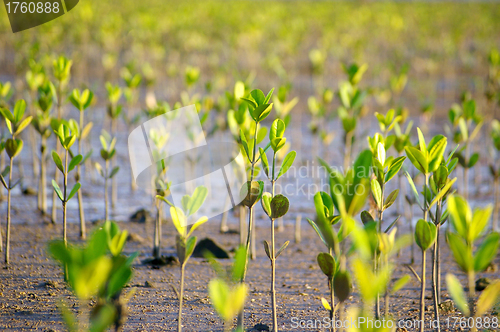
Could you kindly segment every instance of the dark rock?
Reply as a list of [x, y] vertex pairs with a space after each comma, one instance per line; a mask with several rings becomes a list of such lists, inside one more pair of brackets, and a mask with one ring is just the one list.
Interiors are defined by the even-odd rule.
[[451, 313], [452, 313], [456, 310], [455, 309], [453, 302], [451, 300], [447, 300], [439, 304], [440, 313], [445, 315]]
[[29, 187], [26, 187], [23, 191], [23, 195], [32, 196], [38, 195], [37, 194], [36, 188], [35, 190], [34, 188], [27, 186]]
[[144, 223], [152, 219], [150, 212], [143, 208], [141, 208], [131, 215], [129, 219], [131, 222]]
[[259, 323], [255, 325], [251, 330], [252, 331], [270, 331], [270, 330], [269, 326], [261, 323]]
[[213, 240], [209, 238], [205, 238], [198, 242], [195, 248], [192, 257], [205, 258], [205, 252], [207, 251], [211, 253], [215, 258], [222, 259], [226, 259], [230, 258], [228, 252], [219, 245]]
[[152, 265], [152, 268], [157, 269], [163, 266], [168, 266], [180, 264], [176, 256], [162, 256], [158, 258], [152, 257], [148, 258], [142, 261], [143, 264]]
[[146, 281], [144, 285], [144, 287], [149, 288], [156, 288], [156, 285], [153, 283], [149, 281]]
[[475, 288], [476, 291], [483, 291], [491, 282], [492, 281], [488, 278], [481, 278], [476, 281]]

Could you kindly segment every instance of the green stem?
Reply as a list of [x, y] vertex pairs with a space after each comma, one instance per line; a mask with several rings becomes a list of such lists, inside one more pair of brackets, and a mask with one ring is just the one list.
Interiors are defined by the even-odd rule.
[[181, 279], [180, 284], [179, 303], [178, 322], [178, 332], [181, 332], [182, 330], [182, 312], [183, 302], [184, 284], [184, 280], [185, 264], [182, 264], [181, 267]]
[[422, 263], [421, 284], [420, 305], [420, 332], [424, 332], [424, 328], [425, 322], [424, 320], [425, 316], [425, 296], [426, 274], [426, 254], [425, 250], [422, 250]]
[[7, 193], [8, 191], [7, 198], [7, 217], [6, 238], [5, 263], [8, 267], [9, 263], [10, 245], [10, 238], [11, 216], [11, 192], [13, 168], [13, 158], [10, 158], [10, 162], [9, 179]]
[[[80, 238], [85, 240], [86, 236], [86, 231], [85, 218], [83, 204], [83, 195], [82, 190], [79, 190], [77, 194], [78, 196], [79, 213], [80, 225]], [[81, 156], [82, 154], [82, 146], [81, 133], [83, 129], [84, 121], [84, 114], [83, 110], [80, 110], [80, 136], [78, 139], [78, 152]], [[81, 177], [81, 164], [80, 162], [77, 166], [77, 181], [80, 181]]]
[[64, 178], [64, 188], [63, 197], [64, 199], [62, 203], [63, 211], [63, 238], [65, 246], [67, 245], [67, 215], [66, 211], [67, 197], [67, 180], [68, 172], [67, 174], [68, 164], [68, 157], [69, 155], [68, 150], [65, 150], [65, 157]]
[[330, 321], [332, 325], [330, 329], [334, 332], [336, 331], [336, 324], [334, 323], [335, 315], [336, 317], [335, 307], [334, 288], [334, 280], [332, 277], [330, 280], [329, 278], [330, 290], [330, 298], [332, 311], [331, 309], [330, 314]]
[[109, 166], [109, 162], [107, 159], [105, 162], [105, 183], [104, 192], [105, 200], [104, 198], [105, 204], [105, 220], [103, 221], [108, 221], [109, 219], [109, 208], [108, 181], [109, 179], [108, 174]]

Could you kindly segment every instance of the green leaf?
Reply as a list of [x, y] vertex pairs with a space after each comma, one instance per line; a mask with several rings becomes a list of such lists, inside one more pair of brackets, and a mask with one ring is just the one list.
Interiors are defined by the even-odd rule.
[[271, 256], [272, 256], [270, 250], [269, 244], [268, 241], [263, 240], [265, 241], [263, 241], [265, 251], [267, 256], [270, 260], [272, 259]]
[[208, 218], [205, 216], [201, 217], [192, 225], [192, 226], [188, 234], [187, 233], [188, 238], [194, 231], [195, 230], [200, 226], [208, 221]]
[[422, 152], [415, 148], [410, 146], [406, 146], [405, 149], [407, 156], [415, 167], [423, 174], [425, 174], [429, 173], [428, 170], [428, 163], [426, 158]]
[[478, 300], [476, 308], [476, 317], [481, 317], [489, 311], [493, 306], [497, 304], [500, 298], [500, 281], [497, 280], [493, 282], [483, 291]]
[[323, 306], [327, 311], [331, 312], [332, 310], [331, 306], [330, 305], [326, 299], [322, 297], [321, 300]]
[[451, 222], [453, 226], [458, 233], [463, 238], [468, 238], [468, 232], [469, 224], [472, 219], [472, 212], [468, 204], [464, 198], [460, 196], [452, 195], [447, 199], [448, 205], [448, 210], [451, 216]]
[[451, 298], [457, 307], [462, 313], [465, 316], [469, 316], [470, 312], [464, 291], [457, 277], [451, 274], [447, 274], [446, 277], [447, 288]]
[[399, 193], [399, 189], [397, 189], [390, 193], [390, 194], [386, 199], [384, 203], [384, 205], [383, 209], [385, 210], [391, 206], [395, 201], [396, 200]]
[[17, 126], [17, 129], [16, 132], [12, 135], [16, 136], [20, 134], [31, 122], [33, 117], [31, 116], [30, 116], [25, 119]]
[[455, 179], [450, 180], [438, 193], [432, 201], [429, 206], [429, 210], [432, 207], [448, 193], [452, 185], [456, 182], [457, 178], [453, 178]]
[[296, 152], [294, 151], [292, 151], [288, 153], [284, 159], [279, 172], [277, 179], [281, 177], [283, 175], [289, 170], [292, 165], [294, 161], [296, 156]]
[[348, 299], [352, 286], [349, 274], [347, 271], [340, 271], [336, 273], [334, 280], [334, 292], [340, 302], [343, 302]]
[[287, 197], [281, 194], [277, 194], [279, 195], [274, 196], [271, 201], [270, 203], [271, 213], [271, 218], [276, 219], [282, 217], [288, 212], [289, 206], [289, 201]]
[[232, 269], [232, 280], [235, 281], [240, 281], [243, 276], [245, 272], [245, 268], [246, 260], [247, 255], [245, 246], [241, 245], [236, 251], [234, 257], [234, 261]]
[[472, 271], [474, 263], [474, 258], [472, 257], [472, 253], [469, 249], [464, 241], [461, 237], [454, 233], [447, 233], [447, 241], [455, 259], [460, 268], [466, 273]]
[[428, 172], [433, 172], [437, 170], [441, 163], [444, 157], [444, 153], [447, 145], [447, 138], [441, 135], [436, 135], [431, 141], [428, 148], [429, 152], [427, 161], [429, 165], [428, 168]]
[[483, 241], [481, 245], [478, 249], [475, 254], [474, 261], [474, 272], [481, 272], [485, 270], [493, 259], [495, 258], [498, 250], [500, 238], [500, 233], [493, 232], [488, 235]]
[[68, 173], [72, 171], [76, 166], [80, 164], [83, 158], [81, 155], [78, 155], [71, 159], [71, 160], [68, 166]]
[[361, 219], [364, 225], [370, 222], [374, 222], [375, 221], [372, 215], [367, 211], [362, 211], [361, 214]]
[[115, 166], [111, 171], [109, 177], [110, 179], [114, 177], [116, 175], [120, 168], [118, 167], [120, 166]]
[[387, 172], [385, 176], [385, 183], [389, 182], [399, 171], [401, 168], [406, 158], [407, 157], [402, 156], [397, 158], [392, 162], [390, 167], [389, 167]]
[[380, 185], [377, 179], [372, 179], [371, 184], [371, 188], [373, 196], [377, 205], [379, 209], [382, 209], [382, 190]]
[[208, 189], [204, 186], [198, 186], [194, 191], [191, 197], [188, 207], [187, 206], [188, 215], [192, 215], [196, 213], [202, 205], [204, 202], [208, 194]]
[[437, 231], [436, 226], [431, 222], [427, 222], [421, 218], [416, 224], [415, 233], [415, 241], [420, 248], [424, 251], [430, 248], [436, 239]]
[[308, 222], [314, 230], [318, 236], [325, 246], [329, 247], [329, 246], [325, 240], [319, 228], [315, 222], [308, 218], [306, 218]]
[[425, 139], [423, 134], [421, 130], [417, 127], [418, 136], [419, 140], [419, 144], [420, 150], [422, 153], [426, 153], [427, 151], [427, 149]]
[[477, 153], [475, 153], [470, 157], [469, 162], [467, 168], [471, 168], [475, 166], [475, 164], [478, 162], [479, 158], [479, 154]]
[[63, 195], [60, 188], [56, 182], [54, 181], [56, 180], [52, 180], [52, 184], [55, 191], [57, 195], [61, 201], [61, 202], [65, 202], [64, 201]]
[[193, 237], [189, 237], [186, 244], [186, 257], [184, 263], [186, 263], [191, 256], [195, 248], [196, 243], [197, 241], [197, 237], [195, 236], [191, 236]]
[[394, 294], [401, 289], [409, 282], [411, 278], [409, 275], [406, 275], [396, 281], [393, 285], [391, 292], [393, 294]]
[[240, 139], [243, 147], [248, 159], [251, 160], [250, 151], [249, 153], [248, 143], [245, 135], [241, 129], [240, 130]]
[[68, 202], [76, 193], [77, 193], [81, 186], [80, 183], [76, 183], [72, 189], [67, 199]]
[[179, 208], [172, 206], [170, 209], [171, 218], [174, 225], [179, 234], [183, 237], [185, 237], [187, 233], [185, 216], [182, 210]]
[[284, 122], [280, 119], [276, 119], [272, 124], [269, 133], [269, 137], [270, 141], [271, 141], [276, 138], [282, 138], [284, 134], [285, 130], [285, 126]]
[[289, 241], [286, 241], [278, 250], [276, 254], [276, 257], [274, 258], [278, 258], [281, 254], [286, 248], [289, 244]]
[[411, 188], [415, 198], [420, 208], [423, 209], [423, 207], [421, 203], [419, 194], [411, 177], [408, 172], [405, 172], [405, 176], [406, 176]]
[[271, 194], [267, 192], [264, 192], [261, 198], [261, 203], [264, 211], [270, 218], [272, 214], [271, 209], [271, 202], [272, 198], [273, 198]]
[[14, 139], [10, 138], [6, 140], [5, 145], [5, 149], [10, 159], [12, 159], [19, 155], [23, 148], [23, 141], [20, 139]]
[[319, 253], [317, 256], [317, 260], [318, 264], [322, 271], [327, 277], [331, 279], [334, 275], [336, 271], [336, 264], [335, 260], [331, 254], [327, 253]]
[[259, 148], [259, 151], [263, 168], [265, 173], [268, 178], [269, 176], [269, 165], [266, 153], [265, 152], [262, 148]]
[[251, 207], [260, 199], [263, 193], [264, 183], [261, 181], [251, 181], [253, 182], [248, 181], [247, 183], [243, 184], [240, 190], [240, 197], [244, 206]]
[[383, 166], [385, 165], [386, 157], [386, 153], [384, 145], [380, 142], [379, 142], [377, 146], [377, 156], [378, 160]]
[[264, 104], [260, 105], [254, 109], [251, 113], [252, 114], [252, 118], [258, 123], [262, 121], [268, 116], [271, 111], [273, 105], [272, 103], [270, 104]]

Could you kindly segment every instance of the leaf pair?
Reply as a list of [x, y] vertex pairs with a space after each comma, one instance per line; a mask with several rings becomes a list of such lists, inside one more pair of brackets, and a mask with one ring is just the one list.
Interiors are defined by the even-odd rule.
[[27, 118], [23, 119], [26, 107], [26, 102], [21, 99], [16, 102], [13, 112], [9, 110], [4, 108], [0, 108], [0, 112], [5, 119], [8, 128], [10, 133], [14, 137], [20, 134], [31, 122], [33, 117], [29, 115]]
[[411, 146], [405, 147], [406, 154], [414, 166], [423, 174], [429, 174], [437, 170], [441, 163], [442, 162], [447, 143], [447, 138], [442, 135], [437, 135], [430, 141], [428, 147], [426, 144], [425, 139], [419, 127], [418, 129], [417, 127], [419, 139], [419, 149]]
[[257, 124], [262, 121], [270, 114], [273, 104], [269, 102], [272, 96], [274, 90], [273, 88], [266, 97], [263, 92], [258, 89], [254, 89], [256, 90], [251, 91], [249, 98], [240, 98], [249, 104], [249, 111], [252, 118]]
[[244, 283], [239, 283], [232, 287], [230, 286], [224, 281], [220, 279], [212, 279], [208, 285], [210, 299], [214, 308], [219, 315], [226, 323], [232, 320], [244, 306], [247, 294], [247, 287]]
[[58, 197], [61, 201], [62, 202], [67, 202], [77, 193], [81, 186], [80, 183], [76, 183], [72, 189], [67, 197], [68, 198], [65, 198], [63, 193], [55, 180], [52, 180], [52, 185]]
[[70, 119], [70, 122], [66, 123], [61, 123], [59, 126], [57, 131], [54, 131], [57, 136], [58, 137], [61, 144], [65, 150], [69, 150], [76, 140], [78, 135], [78, 125], [72, 125]]
[[428, 222], [420, 218], [416, 225], [415, 232], [415, 241], [422, 251], [426, 251], [428, 249], [433, 245], [436, 240], [437, 236], [437, 229], [435, 224], [431, 222]]
[[289, 207], [289, 201], [287, 197], [281, 194], [279, 194], [273, 197], [270, 193], [266, 192], [261, 196], [261, 203], [263, 208], [265, 212], [271, 219], [275, 219], [283, 217], [288, 211]]
[[93, 93], [89, 89], [85, 89], [82, 93], [79, 89], [74, 89], [71, 94], [69, 98], [70, 102], [80, 111], [87, 109], [90, 105], [93, 99]]

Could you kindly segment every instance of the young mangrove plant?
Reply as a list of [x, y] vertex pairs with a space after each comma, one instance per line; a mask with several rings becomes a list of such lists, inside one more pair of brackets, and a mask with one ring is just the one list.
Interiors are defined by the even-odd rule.
[[[318, 264], [328, 279], [331, 305], [327, 307], [324, 300], [323, 304], [330, 313], [330, 320], [334, 320], [336, 307], [333, 296], [337, 296], [341, 304], [347, 299], [350, 293], [350, 278], [347, 268], [347, 256], [348, 252], [345, 240], [352, 230], [355, 224], [353, 217], [363, 208], [369, 191], [370, 166], [372, 162], [372, 154], [369, 150], [365, 150], [359, 155], [352, 168], [347, 169], [345, 175], [330, 167], [326, 162], [319, 158], [320, 163], [327, 169], [330, 182], [330, 194], [323, 192], [315, 193], [314, 202], [317, 216], [315, 221], [307, 219], [321, 240], [328, 249], [328, 253], [320, 253], [317, 257]], [[340, 221], [342, 222], [338, 231], [333, 226]], [[335, 211], [339, 211], [339, 215], [335, 215]]]
[[6, 233], [5, 264], [9, 265], [10, 243], [11, 213], [11, 190], [19, 183], [20, 179], [13, 183], [13, 166], [14, 158], [18, 156], [21, 152], [23, 147], [23, 140], [18, 138], [17, 138], [20, 134], [30, 123], [32, 119], [32, 115], [24, 118], [24, 114], [26, 109], [26, 104], [24, 100], [18, 100], [16, 103], [12, 112], [8, 109], [4, 108], [0, 108], [0, 111], [6, 123], [11, 136], [11, 138], [6, 139], [4, 145], [6, 152], [10, 159], [10, 163], [8, 167], [8, 180], [7, 182], [1, 173], [0, 175], [0, 179], [7, 192], [7, 208]]
[[[391, 157], [386, 158], [386, 149], [383, 143], [379, 142], [378, 141], [376, 153], [373, 159], [373, 170], [375, 178], [371, 179], [371, 191], [376, 205], [377, 215], [378, 233], [382, 233], [383, 215], [386, 209], [393, 205], [396, 200], [399, 193], [399, 188], [392, 191], [389, 195], [385, 196], [385, 191], [387, 183], [398, 173], [402, 166], [406, 157], [402, 156], [395, 159]], [[380, 316], [380, 306], [379, 297], [377, 296], [375, 311], [375, 316], [378, 320]], [[374, 257], [374, 269], [377, 270], [379, 265], [381, 262], [379, 257]], [[399, 216], [391, 225], [391, 226], [398, 222]]]
[[475, 277], [476, 273], [484, 271], [496, 256], [500, 242], [500, 234], [496, 232], [492, 232], [486, 235], [478, 246], [477, 250], [474, 250], [476, 241], [486, 233], [492, 212], [492, 205], [485, 208], [478, 208], [472, 211], [466, 200], [460, 196], [451, 195], [448, 199], [448, 209], [451, 219], [453, 230], [447, 234], [447, 241], [456, 262], [460, 268], [467, 276], [468, 301], [466, 300], [463, 289], [458, 280], [453, 274], [447, 274], [446, 278], [447, 286], [450, 295], [457, 306], [464, 315], [473, 318], [470, 325], [471, 331], [477, 331], [477, 328], [481, 328], [480, 322], [483, 315], [496, 302], [500, 294], [500, 286], [497, 282], [489, 285], [483, 292], [476, 306], [474, 305], [475, 291]]
[[468, 186], [469, 184], [469, 170], [475, 166], [479, 159], [480, 155], [476, 152], [471, 155], [471, 149], [474, 142], [480, 133], [483, 123], [483, 119], [477, 110], [475, 101], [472, 99], [464, 99], [462, 106], [454, 104], [449, 112], [449, 119], [455, 129], [452, 133], [453, 141], [458, 144], [462, 144], [460, 148], [456, 153], [459, 163], [463, 170], [463, 176], [462, 193], [467, 200], [469, 194]]
[[68, 175], [77, 165], [81, 163], [82, 159], [82, 155], [76, 155], [70, 159], [70, 149], [77, 139], [78, 133], [78, 124], [73, 120], [68, 121], [70, 122], [60, 124], [58, 130], [54, 132], [58, 138], [60, 143], [64, 150], [63, 159], [54, 149], [52, 152], [52, 158], [57, 168], [63, 174], [63, 188], [62, 190], [55, 179], [52, 180], [52, 185], [56, 194], [62, 203], [63, 215], [63, 240], [66, 245], [67, 241], [67, 203], [79, 190], [81, 185], [78, 181], [76, 183], [68, 194]]
[[100, 164], [96, 162], [95, 166], [98, 172], [104, 180], [104, 202], [105, 208], [104, 221], [109, 221], [109, 196], [108, 192], [109, 184], [109, 180], [115, 176], [119, 170], [119, 165], [112, 168], [110, 166], [110, 161], [116, 153], [115, 144], [116, 146], [116, 138], [111, 138], [107, 132], [103, 130], [103, 134], [100, 137], [101, 146], [102, 146], [100, 153], [102, 158], [104, 161], [104, 169]]
[[[69, 82], [70, 78], [70, 73], [72, 65], [72, 60], [70, 60], [64, 56], [60, 56], [55, 60], [53, 62], [53, 74], [56, 80], [56, 93], [55, 95], [57, 103], [57, 111], [56, 116], [58, 121], [61, 121], [63, 118], [63, 102], [66, 101], [66, 88]], [[57, 218], [57, 207], [56, 200], [57, 194], [54, 190], [52, 197], [52, 208], [51, 219], [54, 224]], [[56, 140], [56, 150], [57, 154], [61, 154], [61, 146]], [[54, 176], [54, 179], [57, 183], [59, 180], [59, 173], [56, 168]]]
[[353, 144], [356, 139], [356, 134], [357, 120], [362, 116], [365, 111], [364, 102], [368, 94], [367, 91], [359, 87], [359, 84], [368, 67], [367, 63], [360, 66], [354, 63], [348, 66], [343, 64], [344, 72], [348, 75], [348, 80], [340, 83], [337, 94], [341, 102], [341, 104], [337, 110], [338, 116], [341, 121], [344, 132], [343, 140], [345, 149], [344, 154], [344, 169], [346, 169], [350, 166], [353, 148]]
[[[78, 154], [83, 156], [82, 141], [86, 139], [92, 129], [93, 123], [91, 122], [85, 125], [84, 120], [84, 112], [90, 105], [93, 99], [93, 93], [87, 89], [82, 92], [77, 89], [74, 89], [69, 98], [70, 102], [78, 109], [80, 114], [78, 128]], [[80, 217], [80, 237], [84, 240], [86, 237], [86, 231], [85, 218], [83, 204], [83, 196], [82, 191], [78, 191], [79, 219]], [[81, 178], [81, 164], [85, 162], [92, 154], [92, 151], [89, 151], [78, 165], [75, 177], [76, 182], [79, 182]]]
[[[208, 286], [209, 295], [212, 305], [224, 322], [224, 331], [228, 332], [231, 331], [231, 323], [235, 316], [242, 310], [247, 294], [247, 288], [246, 284], [240, 282], [245, 268], [245, 262], [247, 254], [244, 246], [241, 246], [235, 251], [234, 262], [227, 270], [212, 257], [207, 257], [217, 274], [217, 278], [211, 280]], [[236, 332], [244, 332], [237, 328]]]
[[420, 278], [421, 283], [420, 302], [420, 332], [424, 332], [425, 318], [425, 298], [426, 276], [426, 251], [433, 245], [436, 240], [437, 235], [437, 231], [436, 227], [434, 223], [419, 219], [416, 225], [415, 230], [415, 241], [420, 248], [422, 252], [422, 268]]
[[[259, 123], [263, 121], [271, 112], [272, 106], [269, 102], [272, 96], [274, 88], [266, 95], [260, 90], [254, 89], [247, 98], [240, 98], [247, 102], [249, 113], [254, 123], [253, 128], [254, 130], [252, 139], [248, 141], [243, 131], [240, 128], [240, 138], [244, 153], [250, 165], [250, 175], [249, 180], [242, 188], [241, 196], [246, 198], [241, 203], [249, 209], [248, 218], [248, 226], [246, 244], [246, 251], [248, 255], [250, 251], [250, 243], [254, 237], [254, 231], [253, 223], [254, 217], [253, 213], [254, 205], [258, 202], [262, 195], [264, 185], [262, 181], [254, 181], [256, 166], [261, 157], [257, 156], [258, 134]], [[243, 316], [243, 309], [238, 316], [238, 329], [244, 329]], [[243, 273], [241, 282], [245, 282], [246, 273], [248, 266], [248, 257], [245, 263], [245, 273]], [[264, 149], [264, 151], [268, 149], [270, 144]]]
[[39, 171], [38, 192], [38, 208], [43, 215], [47, 214], [47, 165], [47, 141], [52, 133], [51, 123], [52, 121], [51, 111], [54, 99], [54, 94], [53, 92], [55, 89], [53, 85], [50, 81], [46, 80], [38, 89], [37, 111], [31, 123], [40, 136], [39, 157], [39, 163], [40, 167]]
[[296, 155], [296, 151], [292, 151], [287, 154], [278, 173], [276, 173], [276, 160], [278, 151], [284, 147], [286, 140], [284, 136], [285, 128], [285, 124], [281, 119], [277, 119], [273, 122], [269, 134], [269, 138], [273, 152], [272, 165], [269, 164], [265, 151], [260, 147], [259, 150], [263, 168], [268, 179], [271, 183], [272, 193], [266, 192], [262, 194], [261, 202], [263, 209], [270, 219], [271, 223], [271, 246], [267, 241], [263, 241], [266, 253], [271, 262], [271, 297], [273, 320], [273, 331], [278, 332], [275, 280], [276, 278], [276, 260], [289, 244], [287, 240], [276, 253], [275, 248], [275, 220], [284, 216], [288, 211], [289, 205], [289, 201], [287, 197], [281, 194], [275, 195], [275, 184], [278, 179], [285, 174], [292, 165]]
[[171, 206], [170, 211], [173, 223], [178, 233], [176, 237], [176, 249], [180, 265], [180, 290], [178, 293], [179, 300], [178, 323], [178, 332], [182, 331], [182, 311], [184, 295], [184, 281], [185, 267], [194, 250], [196, 244], [197, 238], [196, 236], [191, 236], [194, 230], [207, 221], [208, 217], [200, 217], [191, 227], [188, 232], [187, 226], [188, 218], [197, 212], [204, 202], [208, 193], [207, 187], [201, 186], [196, 188], [191, 196], [185, 195], [182, 199], [182, 208]]
[[[12, 86], [10, 82], [6, 82], [4, 83], [0, 82], [0, 109], [5, 108], [9, 108], [9, 101], [13, 94]], [[2, 153], [0, 153], [0, 171], [4, 172], [5, 168], [5, 155]], [[4, 126], [0, 124], [0, 138], [5, 138], [6, 136], [4, 133]], [[0, 201], [4, 201], [4, 188], [0, 186]], [[0, 120], [4, 117], [2, 116]]]
[[[122, 253], [126, 243], [128, 235], [127, 230], [121, 231], [115, 223], [105, 222], [103, 226], [92, 233], [87, 243], [80, 247], [68, 245], [63, 241], [54, 241], [49, 244], [48, 250], [52, 257], [61, 264], [64, 270], [66, 281], [79, 302], [79, 315], [75, 316], [67, 306], [64, 300], [60, 300], [58, 306], [67, 329], [71, 332], [86, 331], [105, 331], [114, 326], [115, 331], [120, 331], [126, 320], [126, 305], [135, 292], [134, 288], [124, 295], [123, 290], [132, 277], [132, 264], [138, 253], [126, 256]], [[92, 308], [89, 312], [90, 302], [95, 299], [95, 303]]]

